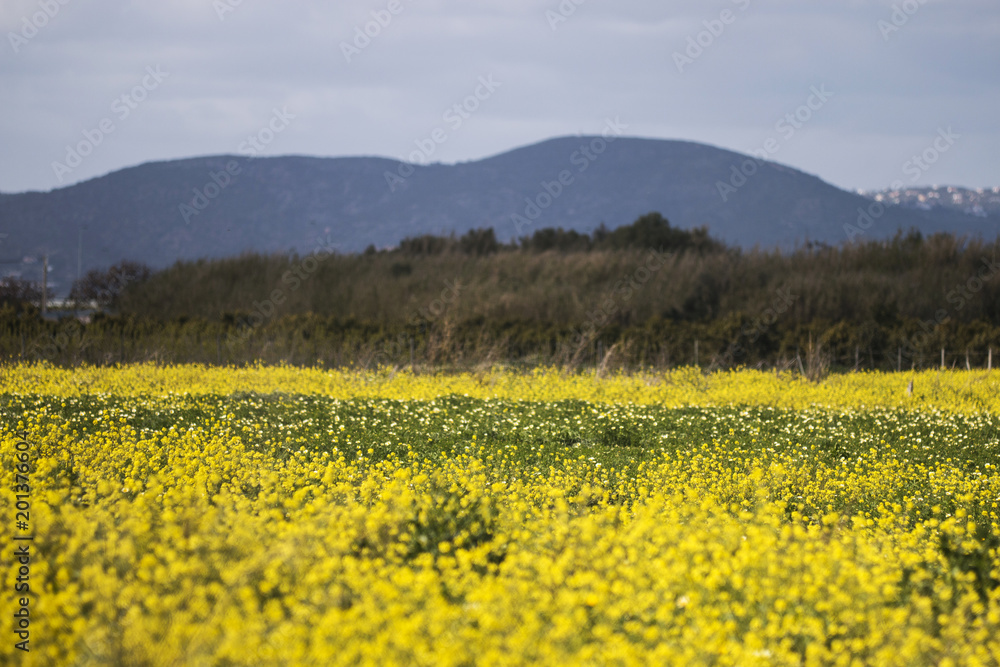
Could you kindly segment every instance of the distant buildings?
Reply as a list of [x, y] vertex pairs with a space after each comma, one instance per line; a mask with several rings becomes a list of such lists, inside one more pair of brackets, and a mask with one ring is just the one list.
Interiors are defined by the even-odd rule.
[[48, 299], [46, 306], [45, 319], [54, 321], [63, 318], [70, 317], [74, 317], [84, 323], [89, 323], [95, 313], [102, 310], [96, 301], [91, 301], [76, 303], [67, 299]]
[[952, 209], [977, 217], [1000, 216], [1000, 187], [972, 189], [952, 186], [935, 186], [931, 187], [917, 187], [876, 191], [857, 191], [862, 195], [883, 203], [899, 205], [925, 210], [930, 210], [937, 207]]

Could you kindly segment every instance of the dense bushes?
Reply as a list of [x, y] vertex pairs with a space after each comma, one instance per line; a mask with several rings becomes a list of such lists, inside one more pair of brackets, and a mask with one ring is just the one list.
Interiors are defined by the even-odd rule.
[[893, 325], [816, 320], [805, 325], [781, 319], [768, 326], [744, 313], [734, 313], [708, 322], [654, 318], [632, 325], [608, 324], [588, 330], [572, 325], [521, 320], [447, 320], [394, 325], [333, 316], [290, 315], [265, 321], [257, 326], [248, 318], [158, 320], [127, 317], [99, 317], [86, 326], [68, 318], [58, 323], [0, 317], [0, 359], [46, 360], [59, 364], [89, 363], [100, 364], [148, 360], [167, 362], [248, 363], [258, 360], [330, 367], [357, 366], [443, 366], [468, 367], [483, 364], [508, 363], [528, 365], [598, 366], [604, 369], [696, 365], [709, 369], [749, 366], [788, 368], [812, 375], [828, 370], [922, 368], [939, 366], [942, 346], [946, 349], [947, 367], [985, 367], [990, 346], [995, 353], [994, 366], [1000, 364], [1000, 326], [980, 321], [965, 323], [953, 321], [934, 327], [913, 318]]
[[491, 252], [490, 235], [474, 235], [450, 249], [415, 252], [414, 247], [437, 248], [429, 238], [397, 250], [358, 255], [272, 256], [250, 255], [221, 260], [180, 263], [124, 290], [118, 304], [119, 313], [144, 317], [220, 319], [225, 313], [257, 313], [265, 317], [310, 313], [372, 321], [397, 326], [420, 320], [448, 319], [459, 322], [481, 317], [488, 321], [516, 320], [583, 325], [605, 312], [614, 324], [633, 327], [655, 317], [705, 322], [739, 311], [756, 318], [780, 300], [788, 301], [780, 318], [802, 324], [823, 320], [894, 326], [905, 320], [1000, 323], [1000, 242], [970, 241], [947, 236], [898, 235], [894, 240], [838, 247], [804, 247], [790, 254], [760, 250], [654, 250], [632, 247], [561, 251], [552, 246], [584, 242], [560, 230], [541, 230], [522, 249]]
[[947, 365], [970, 366], [985, 366], [990, 348], [1000, 350], [1000, 243], [941, 235], [899, 234], [891, 240], [833, 247], [808, 244], [792, 253], [724, 248], [701, 230], [675, 230], [658, 214], [650, 214], [623, 228], [586, 234], [547, 229], [510, 246], [498, 243], [492, 230], [474, 230], [458, 238], [426, 236], [402, 241], [399, 248], [352, 255], [254, 255], [181, 263], [130, 284], [114, 299], [111, 315], [86, 326], [42, 322], [28, 311], [8, 308], [0, 316], [0, 355], [91, 362], [145, 359], [241, 363], [255, 359], [324, 365], [530, 363], [626, 365], [786, 365], [809, 372], [830, 367], [888, 368], [937, 365], [944, 347]]

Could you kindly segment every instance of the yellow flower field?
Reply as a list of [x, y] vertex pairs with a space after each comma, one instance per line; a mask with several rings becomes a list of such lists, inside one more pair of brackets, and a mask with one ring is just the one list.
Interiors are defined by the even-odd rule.
[[[793, 374], [745, 370], [705, 374], [693, 367], [664, 372], [595, 378], [593, 374], [564, 373], [557, 369], [539, 369], [526, 374], [495, 369], [473, 374], [419, 374], [382, 368], [376, 371], [346, 371], [296, 368], [288, 366], [218, 367], [194, 365], [161, 366], [149, 363], [115, 367], [85, 367], [67, 370], [42, 363], [0, 367], [0, 392], [33, 393], [61, 396], [107, 393], [128, 396], [249, 392], [315, 394], [338, 398], [382, 397], [403, 400], [424, 400], [449, 394], [522, 400], [576, 399], [612, 403], [662, 404], [671, 406], [740, 404], [781, 406], [798, 409], [812, 405], [859, 408], [877, 406], [928, 409], [942, 408], [961, 412], [1000, 411], [1000, 373], [984, 371], [921, 371], [898, 373], [869, 372], [834, 375], [817, 384]], [[906, 392], [910, 380], [915, 385], [912, 396]]]
[[[2, 491], [0, 497], [2, 665], [516, 665], [520, 664], [907, 665], [995, 665], [1000, 663], [1000, 375], [964, 372], [836, 375], [819, 384], [751, 370], [703, 376], [695, 369], [601, 379], [546, 370], [523, 375], [501, 370], [454, 376], [258, 367], [245, 369], [139, 365], [120, 368], [0, 367]], [[22, 545], [29, 545], [28, 604], [15, 591]], [[18, 649], [16, 612], [27, 608], [28, 652]], [[16, 522], [19, 501], [31, 505], [23, 529]]]

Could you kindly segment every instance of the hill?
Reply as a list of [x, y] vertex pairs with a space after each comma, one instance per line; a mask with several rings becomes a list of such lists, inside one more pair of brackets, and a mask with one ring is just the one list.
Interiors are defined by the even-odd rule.
[[[863, 236], [865, 240], [890, 237], [899, 229], [917, 228], [925, 234], [941, 231], [992, 237], [997, 229], [997, 217], [982, 218], [947, 209], [921, 210], [875, 204], [870, 199], [837, 188], [816, 177], [773, 162], [759, 162], [742, 154], [692, 142], [616, 137], [585, 136], [557, 138], [473, 162], [411, 166], [378, 157], [323, 158], [214, 156], [148, 163], [53, 191], [0, 195], [0, 256], [5, 259], [49, 254], [54, 293], [65, 295], [79, 268], [106, 267], [124, 258], [161, 268], [181, 259], [231, 256], [244, 251], [268, 252], [333, 247], [342, 252], [395, 245], [404, 237], [491, 227], [502, 241], [550, 226], [590, 232], [602, 222], [612, 229], [650, 211], [660, 211], [678, 228], [707, 225], [713, 237], [732, 245], [791, 248], [808, 240], [834, 244], [848, 240], [845, 225], [857, 224], [860, 209], [876, 211]], [[38, 262], [14, 267], [30, 279], [40, 279]]]

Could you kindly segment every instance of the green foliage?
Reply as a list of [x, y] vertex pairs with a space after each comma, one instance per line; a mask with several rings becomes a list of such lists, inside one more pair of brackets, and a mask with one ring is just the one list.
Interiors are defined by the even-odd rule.
[[31, 306], [39, 306], [41, 299], [41, 290], [38, 284], [15, 277], [0, 277], [0, 308], [12, 308], [20, 311], [31, 310]]
[[563, 252], [586, 252], [593, 248], [594, 242], [589, 235], [572, 230], [546, 228], [535, 231], [531, 237], [523, 237], [520, 241], [521, 248], [529, 251], [538, 252], [554, 251]]
[[[306, 443], [313, 454], [335, 449], [349, 460], [363, 460], [368, 466], [413, 455], [426, 460], [447, 459], [479, 450], [484, 466], [502, 477], [546, 476], [563, 472], [566, 460], [590, 460], [628, 480], [640, 464], [663, 454], [698, 463], [698, 452], [712, 445], [726, 448], [732, 454], [711, 464], [743, 472], [750, 461], [767, 470], [769, 462], [789, 455], [809, 460], [818, 475], [849, 469], [862, 476], [881, 462], [902, 460], [931, 469], [943, 464], [963, 469], [971, 476], [990, 476], [1000, 441], [1000, 416], [986, 412], [968, 415], [881, 408], [841, 411], [817, 408], [798, 410], [753, 406], [667, 408], [659, 405], [599, 404], [576, 400], [538, 402], [446, 396], [429, 401], [374, 399], [340, 400], [319, 395], [251, 394], [154, 398], [142, 403], [108, 394], [58, 398], [37, 395], [29, 400], [47, 407], [48, 421], [93, 438], [121, 417], [143, 435], [170, 425], [181, 432], [220, 423], [271, 450], [267, 453], [282, 460]], [[433, 475], [426, 496], [409, 512], [407, 550], [411, 556], [431, 551], [461, 532], [472, 536], [472, 544], [491, 541], [497, 512], [493, 500]], [[774, 480], [770, 493], [807, 517], [831, 511], [876, 517], [893, 503], [916, 498], [908, 511], [911, 522], [953, 513], [961, 502], [948, 486], [937, 483], [932, 475], [894, 479], [890, 496], [837, 496], [833, 507], [814, 506], [805, 488], [813, 481], [807, 477]], [[983, 561], [992, 542], [972, 549], [944, 542], [940, 550], [952, 567], [975, 576], [981, 592], [998, 585]], [[990, 506], [968, 507], [971, 519], [988, 535]], [[374, 543], [357, 545], [362, 549], [379, 547]]]
[[795, 252], [722, 250], [694, 232], [675, 230], [657, 214], [649, 214], [628, 227], [590, 236], [559, 230], [539, 230], [517, 249], [497, 243], [491, 230], [474, 230], [459, 238], [423, 237], [405, 240], [398, 250], [356, 255], [318, 255], [314, 257], [246, 255], [229, 259], [180, 263], [125, 291], [119, 300], [120, 313], [169, 320], [182, 317], [216, 320], [226, 315], [270, 319], [310, 313], [363, 320], [394, 328], [413, 321], [467, 323], [479, 318], [494, 324], [507, 321], [533, 322], [540, 330], [552, 323], [582, 326], [603, 316], [617, 326], [636, 326], [655, 318], [707, 322], [741, 313], [751, 322], [766, 317], [783, 294], [791, 301], [778, 308], [776, 324], [764, 334], [773, 347], [775, 331], [820, 321], [849, 323], [859, 331], [855, 340], [842, 342], [866, 348], [890, 344], [877, 338], [913, 319], [929, 323], [934, 331], [951, 322], [1000, 324], [1000, 271], [990, 269], [1000, 257], [1000, 242], [901, 234], [889, 241], [833, 247], [808, 245]]
[[725, 248], [721, 243], [709, 237], [707, 227], [700, 227], [690, 231], [672, 228], [667, 220], [659, 213], [654, 212], [642, 216], [631, 225], [620, 227], [609, 233], [605, 239], [596, 243], [597, 247], [605, 247], [611, 249], [624, 249], [628, 248], [651, 249], [666, 251], [693, 250], [699, 253], [718, 252]]
[[515, 247], [498, 243], [492, 230], [473, 230], [459, 238], [426, 236], [402, 241], [399, 249], [354, 255], [245, 255], [226, 259], [179, 263], [142, 281], [140, 270], [116, 296], [117, 317], [98, 314], [90, 324], [42, 321], [31, 309], [0, 304], [0, 358], [48, 359], [54, 363], [109, 363], [148, 360], [215, 363], [281, 362], [324, 366], [435, 365], [462, 367], [496, 363], [582, 365], [608, 369], [695, 364], [712, 369], [750, 365], [799, 370], [813, 378], [836, 369], [887, 369], [938, 366], [943, 346], [948, 366], [985, 367], [989, 349], [1000, 350], [1000, 243], [941, 235], [899, 234], [891, 240], [833, 247], [809, 243], [793, 253], [723, 249], [701, 231], [674, 230], [660, 214], [648, 214], [627, 227], [610, 231], [601, 226], [591, 236], [563, 230], [539, 230]]
[[258, 325], [246, 315], [229, 314], [217, 322], [198, 318], [165, 321], [149, 318], [98, 316], [88, 325], [69, 318], [54, 323], [0, 308], [0, 359], [46, 360], [58, 364], [102, 364], [141, 361], [247, 364], [257, 361], [324, 367], [429, 366], [462, 369], [494, 364], [581, 366], [599, 367], [602, 371], [697, 364], [709, 370], [747, 366], [795, 370], [817, 378], [829, 370], [919, 368], [938, 367], [941, 347], [945, 347], [947, 366], [965, 368], [967, 350], [970, 367], [984, 368], [992, 346], [994, 367], [1000, 363], [1000, 327], [983, 321], [946, 323], [927, 333], [927, 323], [913, 318], [889, 325], [818, 320], [801, 324], [789, 318], [757, 331], [754, 318], [742, 312], [705, 322], [655, 317], [629, 325], [609, 324], [581, 337], [581, 325], [513, 319], [489, 320], [481, 316], [459, 321], [443, 319], [395, 324], [314, 314], [277, 316]]
[[151, 274], [150, 268], [140, 263], [124, 260], [104, 271], [97, 269], [89, 271], [86, 275], [74, 282], [69, 297], [71, 301], [78, 303], [94, 301], [101, 307], [107, 308], [115, 305], [123, 291], [131, 286], [134, 288], [149, 278]]

